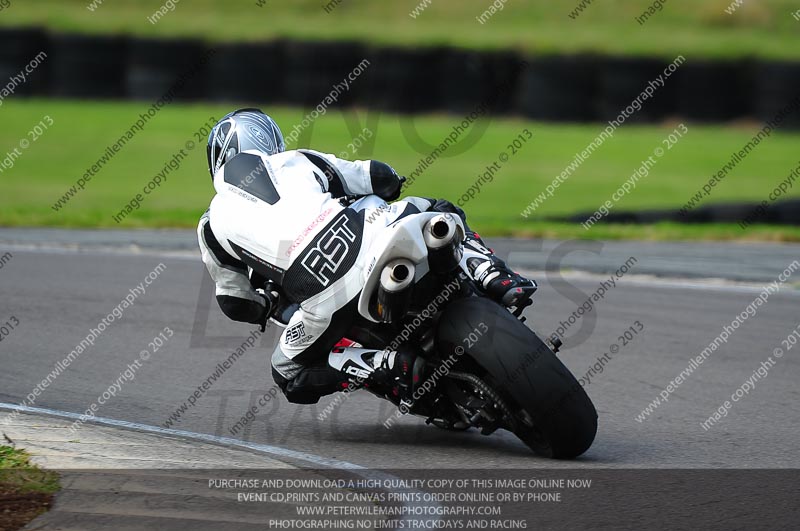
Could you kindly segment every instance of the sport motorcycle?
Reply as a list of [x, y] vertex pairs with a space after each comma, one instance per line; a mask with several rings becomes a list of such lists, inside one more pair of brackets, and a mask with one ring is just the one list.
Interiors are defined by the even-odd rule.
[[426, 212], [403, 217], [392, 223], [369, 249], [368, 266], [364, 271], [364, 286], [358, 301], [358, 318], [346, 337], [369, 349], [395, 348], [406, 341], [418, 346], [421, 353], [414, 365], [414, 400], [402, 399], [389, 390], [369, 385], [370, 392], [397, 405], [401, 412], [422, 417], [428, 423], [447, 430], [477, 429], [486, 436], [503, 429], [512, 432], [538, 455], [566, 459], [578, 457], [589, 448], [597, 433], [597, 413], [584, 389], [556, 355], [561, 343], [556, 336], [544, 341], [524, 323], [523, 311], [530, 303], [530, 298], [517, 307], [507, 308], [486, 296], [459, 263], [463, 255], [464, 225], [459, 217], [448, 213]]

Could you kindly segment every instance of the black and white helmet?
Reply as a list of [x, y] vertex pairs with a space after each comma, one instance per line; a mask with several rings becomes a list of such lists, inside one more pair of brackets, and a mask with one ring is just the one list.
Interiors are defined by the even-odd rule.
[[214, 126], [209, 135], [207, 149], [208, 164], [212, 179], [220, 167], [240, 152], [247, 150], [254, 150], [271, 155], [285, 151], [284, 138], [278, 126], [274, 120], [259, 109], [251, 108], [237, 110], [226, 115]]

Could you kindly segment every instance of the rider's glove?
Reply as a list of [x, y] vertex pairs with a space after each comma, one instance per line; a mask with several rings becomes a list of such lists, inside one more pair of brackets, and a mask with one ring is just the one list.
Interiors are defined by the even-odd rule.
[[406, 176], [398, 176], [398, 180], [397, 187], [396, 191], [388, 197], [382, 198], [388, 201], [393, 201], [399, 198], [403, 185], [406, 181]]
[[279, 293], [271, 282], [267, 282], [265, 285], [264, 292], [257, 292], [260, 296], [264, 298], [265, 306], [263, 314], [255, 324], [259, 324], [261, 333], [265, 331], [267, 322], [279, 304]]
[[400, 194], [403, 182], [405, 182], [405, 177], [400, 177], [392, 167], [384, 163], [373, 160], [370, 163], [370, 176], [373, 193], [378, 196], [387, 201], [392, 201], [398, 198]]

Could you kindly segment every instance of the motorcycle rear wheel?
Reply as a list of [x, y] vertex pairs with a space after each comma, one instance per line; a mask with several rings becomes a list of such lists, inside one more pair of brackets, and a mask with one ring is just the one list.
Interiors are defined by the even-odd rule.
[[[514, 433], [538, 455], [560, 459], [571, 459], [583, 454], [593, 443], [597, 429], [597, 413], [591, 401], [580, 384], [544, 341], [535, 333], [495, 302], [481, 297], [471, 297], [451, 303], [440, 321], [437, 336], [437, 347], [441, 353], [456, 352], [456, 347], [465, 348], [465, 353], [486, 373], [477, 375], [506, 399], [515, 414]], [[463, 341], [485, 327], [489, 330], [475, 341]]]

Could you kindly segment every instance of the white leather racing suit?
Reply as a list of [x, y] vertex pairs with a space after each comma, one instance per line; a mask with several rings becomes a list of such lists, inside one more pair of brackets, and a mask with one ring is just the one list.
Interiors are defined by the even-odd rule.
[[[296, 379], [299, 373], [316, 365], [324, 372], [329, 351], [346, 332], [356, 311], [355, 306], [363, 284], [364, 256], [372, 242], [388, 224], [405, 215], [431, 209], [434, 200], [411, 197], [388, 205], [382, 198], [395, 199], [401, 186], [397, 174], [386, 165], [375, 161], [349, 161], [311, 150], [293, 150], [269, 156], [253, 151], [242, 152], [226, 163], [213, 177], [216, 194], [198, 226], [198, 237], [203, 260], [216, 285], [216, 295], [223, 312], [232, 319], [256, 323], [265, 320], [265, 300], [252, 286], [248, 276], [249, 269], [278, 284], [285, 299], [299, 305], [282, 334], [272, 358], [273, 374], [289, 397], [286, 383]], [[347, 196], [366, 196], [347, 207], [340, 200]], [[329, 379], [324, 379], [319, 395], [331, 392]], [[305, 374], [303, 385], [314, 387], [314, 378]]]

